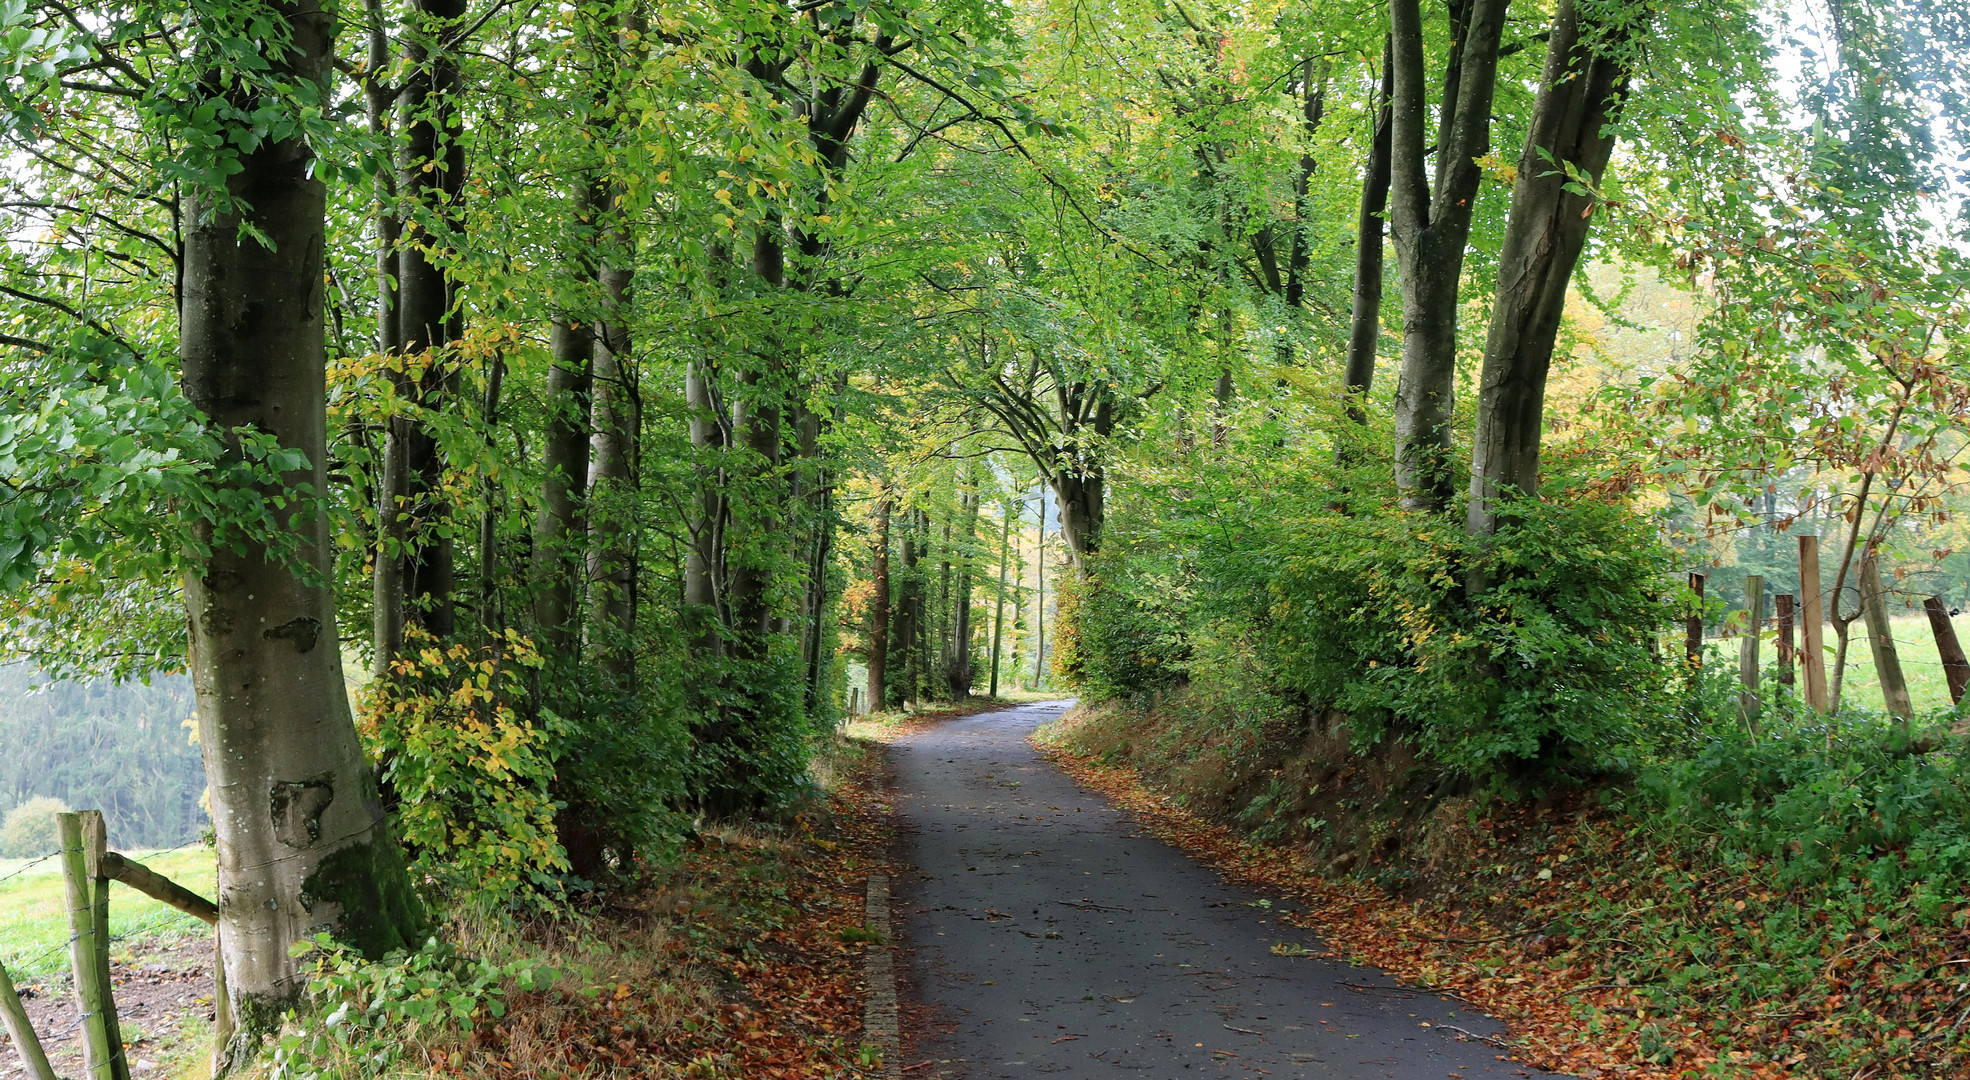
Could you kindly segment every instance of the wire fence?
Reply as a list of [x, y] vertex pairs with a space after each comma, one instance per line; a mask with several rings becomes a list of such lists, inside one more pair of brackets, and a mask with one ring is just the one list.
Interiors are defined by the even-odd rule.
[[[25, 977], [38, 978], [50, 973], [43, 969], [43, 965], [71, 949], [77, 937], [71, 930], [67, 935], [38, 952], [24, 957], [0, 956], [0, 962], [4, 962], [9, 970]], [[163, 912], [140, 925], [112, 934], [109, 939], [112, 944], [149, 935], [174, 928], [190, 928], [203, 925], [195, 917], [167, 907]]]
[[20, 876], [38, 864], [46, 862], [58, 857], [60, 853], [56, 852], [33, 859], [5, 875], [0, 875], [0, 884], [5, 884], [8, 880]]

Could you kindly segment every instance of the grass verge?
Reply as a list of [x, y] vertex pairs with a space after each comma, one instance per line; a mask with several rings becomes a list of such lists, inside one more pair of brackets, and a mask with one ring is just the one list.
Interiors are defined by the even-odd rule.
[[[39, 860], [0, 860], [0, 959], [17, 981], [39, 980], [66, 969], [68, 932], [65, 890], [58, 857]], [[190, 935], [204, 936], [210, 933], [201, 922], [120, 883], [111, 883], [111, 934], [117, 941], [112, 955], [120, 959], [170, 940]], [[216, 885], [216, 866], [211, 848], [199, 844], [165, 851], [129, 853], [131, 858], [203, 895], [212, 896]]]

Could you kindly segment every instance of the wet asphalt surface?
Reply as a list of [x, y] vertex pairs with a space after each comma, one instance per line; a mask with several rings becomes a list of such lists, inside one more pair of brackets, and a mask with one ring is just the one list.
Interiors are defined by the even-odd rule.
[[1034, 727], [1063, 713], [1069, 702], [1006, 709], [942, 724], [891, 744], [897, 803], [917, 874], [898, 882], [899, 928], [914, 996], [927, 1007], [905, 1077], [1191, 1078], [1209, 1076], [1385, 1079], [1548, 1076], [1439, 1025], [1495, 1037], [1503, 1027], [1452, 999], [1406, 989], [1379, 972], [1328, 959], [1275, 955], [1277, 942], [1324, 951], [1315, 935], [1277, 920], [1290, 906], [1259, 906], [1260, 896], [1222, 881], [1039, 758], [1025, 739]]

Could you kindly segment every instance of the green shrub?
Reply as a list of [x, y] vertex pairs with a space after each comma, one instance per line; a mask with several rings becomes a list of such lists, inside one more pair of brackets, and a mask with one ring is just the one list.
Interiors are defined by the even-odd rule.
[[1097, 699], [1126, 698], [1176, 685], [1186, 680], [1192, 651], [1185, 627], [1181, 592], [1170, 580], [1146, 573], [1141, 565], [1121, 558], [1099, 559], [1085, 577], [1064, 576], [1060, 584], [1053, 656], [1055, 674]]
[[9, 811], [0, 823], [0, 857], [29, 858], [45, 855], [60, 849], [55, 819], [57, 814], [69, 812], [71, 808], [59, 798], [35, 797]]
[[420, 874], [441, 881], [458, 900], [495, 907], [505, 904], [523, 885], [551, 886], [568, 864], [554, 825], [556, 805], [549, 789], [555, 779], [556, 740], [566, 726], [551, 712], [528, 715], [526, 675], [542, 663], [530, 642], [511, 630], [484, 649], [457, 643], [445, 648], [413, 628], [389, 678], [373, 682], [358, 714], [358, 725], [372, 754], [383, 763], [383, 778], [395, 798], [396, 824]]
[[1793, 722], [1769, 715], [1765, 731], [1755, 738], [1734, 720], [1718, 718], [1711, 739], [1686, 758], [1667, 760], [1642, 772], [1640, 791], [1660, 822], [1682, 828], [1696, 840], [1713, 838], [1729, 852], [1770, 860], [1783, 884], [1813, 884], [1851, 876], [1888, 895], [1913, 885], [1926, 886], [1939, 899], [1952, 896], [1970, 876], [1970, 755], [1956, 748], [1913, 754], [1894, 717], [1843, 713], [1836, 721]]
[[[1346, 712], [1360, 741], [1402, 736], [1445, 767], [1487, 783], [1542, 784], [1561, 774], [1616, 768], [1644, 724], [1662, 723], [1673, 711], [1669, 672], [1654, 651], [1655, 636], [1676, 611], [1667, 555], [1648, 522], [1624, 509], [1587, 501], [1515, 502], [1490, 540], [1470, 538], [1457, 519], [1392, 511], [1370, 516], [1314, 515], [1286, 533], [1265, 588], [1267, 624], [1259, 646], [1280, 684], [1313, 702]], [[1465, 589], [1473, 575], [1490, 583], [1474, 598]]]
[[272, 1080], [350, 1080], [391, 1075], [406, 1051], [421, 1039], [450, 1032], [467, 1032], [505, 1015], [509, 988], [527, 991], [546, 988], [560, 979], [560, 972], [542, 963], [524, 959], [504, 964], [466, 957], [435, 937], [414, 953], [394, 952], [374, 963], [337, 944], [328, 933], [296, 943], [294, 954], [319, 953], [307, 990], [308, 1001], [324, 1015], [297, 1023], [292, 1014], [277, 1042], [269, 1074]]

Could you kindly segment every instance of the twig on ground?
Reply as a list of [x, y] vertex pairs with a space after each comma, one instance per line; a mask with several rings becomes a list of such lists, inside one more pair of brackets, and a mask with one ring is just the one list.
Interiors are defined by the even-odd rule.
[[1482, 1035], [1453, 1025], [1443, 1024], [1435, 1024], [1436, 1029], [1452, 1031], [1489, 1045], [1504, 1049], [1511, 1049], [1510, 1045], [1504, 1041], [1494, 1037]]

